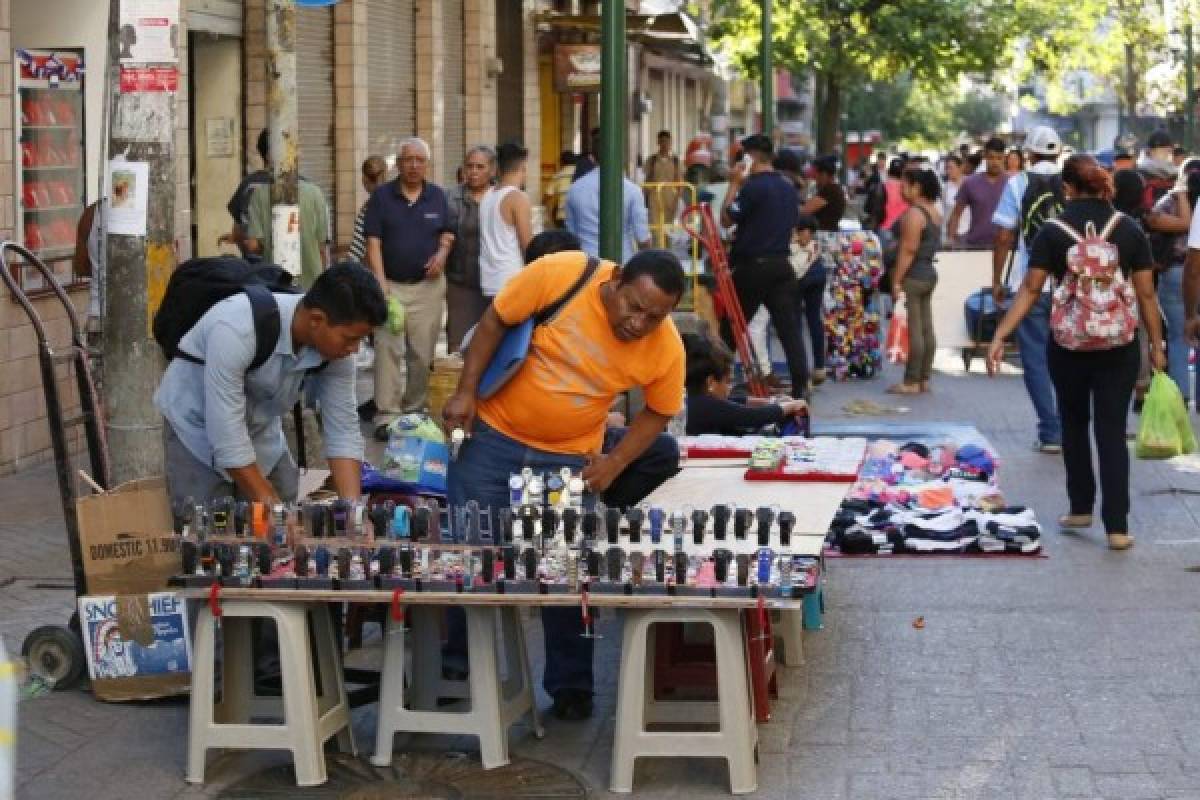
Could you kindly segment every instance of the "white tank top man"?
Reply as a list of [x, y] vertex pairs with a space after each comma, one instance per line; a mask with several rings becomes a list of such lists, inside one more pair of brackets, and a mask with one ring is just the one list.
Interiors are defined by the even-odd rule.
[[528, 151], [516, 143], [500, 145], [497, 151], [498, 184], [484, 196], [480, 204], [480, 276], [482, 293], [489, 298], [498, 294], [506, 282], [524, 266], [523, 252], [533, 236], [532, 205], [522, 188], [526, 178]]

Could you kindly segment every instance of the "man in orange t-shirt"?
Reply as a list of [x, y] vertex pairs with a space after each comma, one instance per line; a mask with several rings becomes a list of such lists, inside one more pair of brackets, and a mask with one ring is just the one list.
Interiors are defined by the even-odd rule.
[[[470, 434], [450, 468], [448, 494], [452, 507], [474, 500], [494, 513], [509, 504], [508, 480], [527, 466], [537, 472], [556, 472], [565, 467], [581, 471], [590, 493], [601, 494], [652, 444], [683, 405], [685, 357], [681, 340], [669, 316], [683, 293], [686, 279], [678, 259], [668, 251], [648, 250], [636, 254], [623, 268], [603, 262], [589, 281], [550, 321], [536, 327], [525, 363], [497, 393], [482, 401], [477, 395], [478, 384], [507, 327], [518, 324], [559, 300], [583, 273], [589, 261], [582, 251], [557, 253], [538, 259], [509, 280], [479, 323], [467, 353], [457, 393], [447, 401], [443, 414], [447, 429], [462, 428]], [[546, 646], [545, 690], [554, 698], [557, 717], [582, 720], [592, 712], [592, 639], [582, 638], [582, 622], [577, 608], [544, 608], [542, 615]], [[646, 404], [614, 447], [602, 453], [608, 411], [618, 394], [635, 387], [642, 388]]]

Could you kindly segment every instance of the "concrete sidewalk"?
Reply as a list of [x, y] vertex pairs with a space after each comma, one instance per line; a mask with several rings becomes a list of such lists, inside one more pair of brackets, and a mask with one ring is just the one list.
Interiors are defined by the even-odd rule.
[[[1199, 798], [1200, 780], [1200, 575], [1188, 569], [1200, 564], [1198, 477], [1180, 475], [1155, 462], [1134, 462], [1133, 526], [1138, 546], [1126, 554], [1106, 551], [1102, 530], [1067, 536], [1046, 528], [1046, 559], [834, 560], [830, 565], [825, 630], [806, 634], [806, 667], [785, 670], [775, 716], [762, 730], [758, 796], [812, 800], [929, 798]], [[20, 706], [19, 798], [163, 798], [213, 796], [232, 781], [280, 759], [240, 754], [210, 757], [209, 784], [201, 788], [182, 783], [188, 709], [181, 701], [122, 706], [99, 704], [87, 692], [73, 691], [28, 700]], [[979, 427], [1002, 455], [1001, 485], [1012, 502], [1032, 504], [1045, 525], [1065, 510], [1061, 459], [1032, 453], [1033, 413], [1018, 376], [964, 375], [956, 353], [940, 358], [932, 396], [893, 398], [882, 393], [892, 374], [865, 384], [826, 384], [816, 392], [818, 418], [845, 422], [841, 407], [853, 398], [912, 409], [883, 419], [969, 422]], [[71, 583], [53, 475], [45, 470], [0, 481], [0, 634], [13, 649], [35, 625], [65, 622], [73, 602], [72, 591], [41, 586]], [[523, 728], [513, 734], [513, 754], [567, 768], [598, 795], [607, 791], [620, 621], [604, 619], [597, 657], [598, 699], [595, 718], [579, 725], [548, 721], [548, 737], [538, 742]], [[727, 797], [726, 767], [717, 761], [640, 761], [635, 788], [642, 797]], [[373, 709], [355, 712], [359, 747], [373, 743]], [[471, 748], [471, 742], [417, 736], [409, 743], [422, 748]], [[531, 629], [531, 657], [540, 657], [541, 635]]]

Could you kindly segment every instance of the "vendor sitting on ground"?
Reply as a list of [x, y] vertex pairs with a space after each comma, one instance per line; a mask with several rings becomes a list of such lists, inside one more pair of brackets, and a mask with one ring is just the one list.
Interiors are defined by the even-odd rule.
[[178, 349], [195, 359], [174, 358], [166, 369], [154, 399], [164, 418], [165, 475], [169, 494], [176, 505], [188, 497], [200, 502], [228, 496], [268, 503], [297, 500], [299, 472], [283, 433], [281, 417], [296, 404], [303, 385], [321, 409], [325, 453], [335, 489], [340, 497], [358, 499], [361, 494], [360, 474], [364, 448], [355, 402], [355, 356], [361, 341], [387, 318], [386, 300], [374, 276], [356, 264], [347, 262], [321, 272], [306, 295], [274, 294], [280, 317], [279, 338], [269, 358], [257, 369], [249, 370], [256, 348], [256, 329], [248, 295], [240, 293], [214, 304], [180, 340]]
[[[448, 429], [463, 428], [469, 435], [449, 469], [448, 500], [454, 506], [473, 500], [494, 513], [509, 504], [509, 477], [527, 467], [544, 473], [568, 468], [581, 471], [589, 492], [584, 503], [608, 489], [663, 430], [669, 419], [681, 410], [684, 391], [684, 352], [679, 335], [669, 317], [685, 290], [685, 277], [678, 258], [666, 250], [646, 250], [635, 255], [623, 267], [605, 262], [557, 316], [535, 329], [525, 363], [499, 391], [484, 400], [478, 397], [479, 382], [506, 329], [560, 300], [586, 270], [589, 260], [583, 252], [563, 252], [543, 257], [512, 277], [485, 313], [467, 351], [458, 389], [442, 412]], [[544, 688], [554, 699], [554, 713], [561, 719], [584, 719], [592, 713], [593, 639], [584, 637], [579, 608], [543, 608], [542, 616], [546, 647]], [[601, 454], [608, 412], [617, 394], [641, 386], [646, 405], [611, 451]]]
[[781, 426], [790, 418], [807, 413], [808, 406], [804, 400], [788, 400], [774, 402], [766, 398], [747, 397], [743, 403], [729, 399], [732, 382], [734, 357], [724, 344], [702, 334], [689, 333], [683, 336], [687, 360], [686, 378], [687, 394], [687, 433], [691, 435], [712, 434], [735, 436], [761, 433], [767, 425]]

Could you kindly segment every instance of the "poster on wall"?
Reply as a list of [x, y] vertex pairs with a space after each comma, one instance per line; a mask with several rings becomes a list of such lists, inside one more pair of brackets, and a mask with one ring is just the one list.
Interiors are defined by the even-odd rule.
[[561, 93], [583, 93], [600, 91], [601, 81], [601, 47], [597, 44], [573, 44], [567, 45], [559, 44], [554, 47], [554, 74], [555, 90]]
[[135, 63], [176, 63], [178, 59], [179, 0], [120, 0], [119, 40], [119, 58], [122, 64]]
[[107, 180], [110, 200], [107, 221], [109, 234], [140, 236], [145, 236], [147, 231], [148, 200], [149, 188], [149, 163], [128, 161], [121, 159], [113, 159], [109, 164]]

